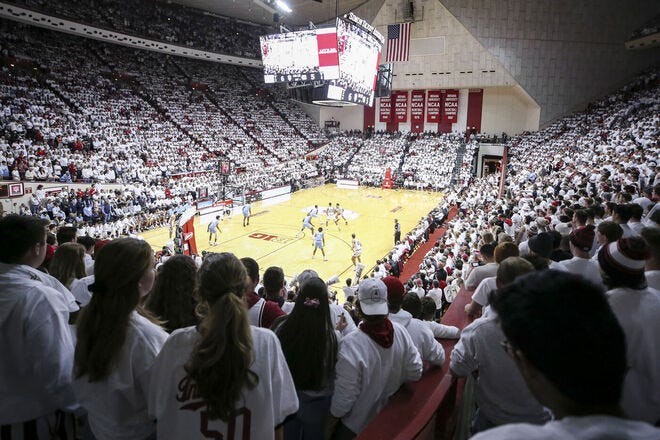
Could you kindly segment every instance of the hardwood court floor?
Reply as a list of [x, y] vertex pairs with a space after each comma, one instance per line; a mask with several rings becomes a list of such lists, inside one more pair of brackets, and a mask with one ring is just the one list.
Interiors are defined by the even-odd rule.
[[[250, 226], [242, 227], [242, 214], [225, 217], [221, 223], [218, 246], [209, 246], [208, 241], [207, 224], [201, 224], [198, 216], [195, 221], [196, 242], [199, 254], [204, 250], [215, 252], [229, 251], [240, 257], [252, 257], [259, 263], [261, 274], [268, 266], [279, 266], [283, 268], [287, 280], [306, 269], [315, 269], [325, 281], [336, 274], [341, 281], [333, 286], [333, 290], [337, 290], [339, 299], [343, 301], [341, 290], [347, 277], [353, 277], [351, 234], [355, 233], [362, 244], [362, 262], [366, 267], [364, 273], [373, 268], [376, 260], [386, 255], [393, 248], [394, 218], [399, 220], [403, 235], [416, 226], [417, 222], [440, 202], [442, 194], [402, 190], [383, 190], [378, 188], [338, 189], [333, 183], [324, 186], [299, 191], [276, 203], [266, 201], [253, 204]], [[319, 205], [320, 215], [312, 221], [316, 228], [323, 226], [325, 233], [327, 262], [323, 260], [319, 250], [312, 260], [312, 238], [308, 228], [299, 239], [297, 235], [302, 225], [302, 220], [315, 204]], [[344, 208], [344, 215], [348, 221], [348, 226], [340, 220], [339, 228], [331, 221], [326, 229], [324, 210], [329, 202], [338, 203]], [[141, 234], [158, 251], [168, 240], [168, 228], [158, 228]]]

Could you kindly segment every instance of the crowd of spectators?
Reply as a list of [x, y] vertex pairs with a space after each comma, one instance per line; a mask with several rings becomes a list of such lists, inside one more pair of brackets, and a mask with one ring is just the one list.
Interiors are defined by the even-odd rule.
[[150, 0], [137, 2], [126, 0], [88, 0], [84, 1], [68, 0], [54, 2], [43, 0], [12, 0], [11, 3], [46, 14], [127, 34], [139, 36], [176, 45], [184, 46], [207, 51], [256, 59], [260, 57], [258, 36], [275, 32], [268, 27], [208, 13], [197, 9], [173, 3]]
[[[332, 304], [325, 281], [310, 271], [298, 276], [290, 293], [281, 268], [268, 268], [260, 280], [257, 262], [227, 254], [207, 254], [171, 301], [185, 304], [186, 317], [170, 315], [172, 309], [141, 298], [156, 290], [162, 299], [163, 282], [154, 287], [154, 267], [170, 272], [167, 254], [156, 260], [149, 246], [135, 237], [141, 229], [165, 225], [174, 208], [195, 200], [198, 189], [216, 186], [215, 159], [225, 155], [246, 169], [231, 180], [253, 191], [319, 172], [304, 157], [313, 133], [299, 117], [283, 118], [290, 110], [266, 90], [252, 87], [247, 95], [241, 82], [256, 84], [252, 73], [235, 68], [214, 67], [57, 36], [46, 42], [42, 32], [3, 23], [2, 31], [14, 56], [30, 53], [32, 62], [3, 68], [2, 150], [8, 177], [89, 182], [89, 189], [50, 196], [40, 187], [20, 215], [0, 219], [0, 280], [10, 301], [2, 302], [0, 317], [10, 323], [2, 387], [9, 397], [0, 406], [2, 432], [23, 430], [28, 422], [38, 433], [53, 431], [53, 417], [74, 418], [74, 413], [60, 411], [81, 405], [97, 438], [158, 436], [178, 438], [200, 428], [226, 431], [239, 415], [268, 414], [249, 425], [253, 437], [272, 438], [281, 423], [286, 437], [332, 430], [339, 439], [362, 432], [402, 383], [419, 379], [425, 362], [442, 366], [445, 353], [434, 338], [459, 336], [458, 329], [438, 327], [436, 322], [461, 287], [475, 290], [467, 314], [483, 317], [465, 329], [450, 360], [454, 375], [466, 376], [479, 369], [474, 432], [509, 423], [543, 423], [561, 406], [534, 393], [516, 394], [530, 377], [519, 377], [514, 363], [496, 363], [516, 385], [494, 394], [486, 358], [475, 365], [473, 342], [483, 327], [500, 336], [488, 349], [502, 354], [500, 344], [522, 363], [523, 340], [487, 320], [510, 318], [510, 306], [496, 288], [521, 294], [525, 274], [551, 268], [551, 275], [571, 286], [584, 285], [560, 272], [594, 275], [587, 288], [603, 303], [603, 287], [629, 348], [618, 338], [620, 380], [611, 382], [614, 397], [585, 397], [560, 381], [575, 416], [585, 417], [609, 407], [607, 424], [637, 433], [657, 434], [650, 425], [620, 420], [620, 415], [657, 425], [660, 409], [654, 389], [660, 389], [658, 350], [658, 240], [660, 185], [658, 162], [660, 100], [658, 72], [647, 73], [619, 91], [540, 131], [511, 138], [502, 195], [499, 172], [480, 179], [470, 174], [476, 143], [468, 142], [457, 170], [453, 170], [462, 140], [442, 135], [377, 134], [368, 139], [346, 134], [333, 139], [322, 154], [338, 177], [356, 178], [364, 185], [380, 185], [385, 171], [416, 173], [413, 183], [445, 190], [439, 206], [402, 239], [395, 234], [394, 250], [364, 277], [356, 276], [346, 305]], [[442, 223], [447, 227], [410, 280], [398, 281], [399, 264]], [[89, 262], [91, 249], [99, 250], [92, 265], [66, 271], [64, 258]], [[458, 185], [433, 179], [447, 174], [457, 172]], [[47, 228], [55, 219], [71, 224], [49, 234]], [[267, 310], [275, 333], [259, 329]], [[118, 181], [118, 189], [98, 189], [94, 182]], [[434, 154], [444, 156], [453, 151], [447, 162], [433, 164]], [[85, 249], [69, 249], [79, 235]], [[57, 279], [37, 269], [51, 266]], [[91, 275], [81, 292], [74, 287]], [[294, 304], [283, 310], [287, 293]], [[532, 357], [523, 360], [544, 369]], [[644, 302], [637, 310], [630, 298]], [[129, 397], [117, 398], [118, 387]], [[183, 401], [191, 411], [178, 411]], [[71, 50], [60, 54], [62, 42]]]

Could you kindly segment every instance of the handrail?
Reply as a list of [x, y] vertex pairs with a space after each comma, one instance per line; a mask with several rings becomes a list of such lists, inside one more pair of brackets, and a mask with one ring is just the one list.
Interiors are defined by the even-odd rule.
[[[405, 384], [390, 399], [387, 405], [356, 438], [361, 440], [388, 439], [408, 440], [412, 439], [451, 438], [454, 428], [445, 424], [454, 422], [456, 409], [460, 407], [460, 391], [464, 381], [453, 377], [449, 371], [449, 358], [457, 340], [441, 339], [440, 342], [445, 350], [446, 358], [444, 365], [440, 368], [426, 368], [419, 382]], [[470, 300], [472, 293], [462, 288], [442, 319], [442, 324], [458, 326], [461, 330], [473, 320], [464, 311], [465, 306]]]

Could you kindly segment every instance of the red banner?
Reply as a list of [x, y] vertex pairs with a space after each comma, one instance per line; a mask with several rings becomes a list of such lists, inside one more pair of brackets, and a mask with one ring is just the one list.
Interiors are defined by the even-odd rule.
[[380, 99], [379, 118], [379, 122], [392, 122], [392, 97], [381, 97]]
[[427, 123], [440, 123], [441, 106], [442, 100], [441, 91], [437, 90], [432, 90], [428, 92], [427, 107]]
[[404, 123], [407, 122], [408, 104], [408, 91], [400, 91], [398, 92], [393, 92], [392, 94], [394, 98], [394, 122]]
[[339, 61], [337, 47], [337, 36], [335, 28], [327, 28], [325, 29], [316, 29], [317, 37], [318, 56], [319, 70], [324, 74], [324, 78], [329, 79], [339, 78]]
[[413, 90], [411, 93], [410, 111], [411, 119], [411, 123], [423, 123], [424, 121], [425, 90]]
[[457, 123], [459, 91], [457, 90], [447, 90], [444, 99], [444, 104], [443, 106], [444, 112], [443, 121], [451, 123]]

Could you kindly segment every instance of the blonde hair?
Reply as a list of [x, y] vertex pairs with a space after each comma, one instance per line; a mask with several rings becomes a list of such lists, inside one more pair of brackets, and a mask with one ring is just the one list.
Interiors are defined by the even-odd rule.
[[60, 281], [63, 285], [69, 288], [73, 280], [82, 278], [86, 276], [84, 259], [85, 251], [85, 247], [81, 244], [69, 242], [57, 247], [49, 266], [49, 270], [50, 274]]
[[252, 389], [257, 385], [259, 377], [249, 369], [253, 361], [252, 338], [247, 310], [242, 298], [247, 279], [247, 274], [244, 266], [234, 254], [226, 253], [208, 255], [198, 273], [198, 296], [205, 306], [199, 309], [205, 309], [199, 328], [201, 336], [184, 368], [188, 375], [196, 384], [198, 393], [207, 405], [207, 410], [211, 419], [228, 420], [233, 413], [244, 388]]

